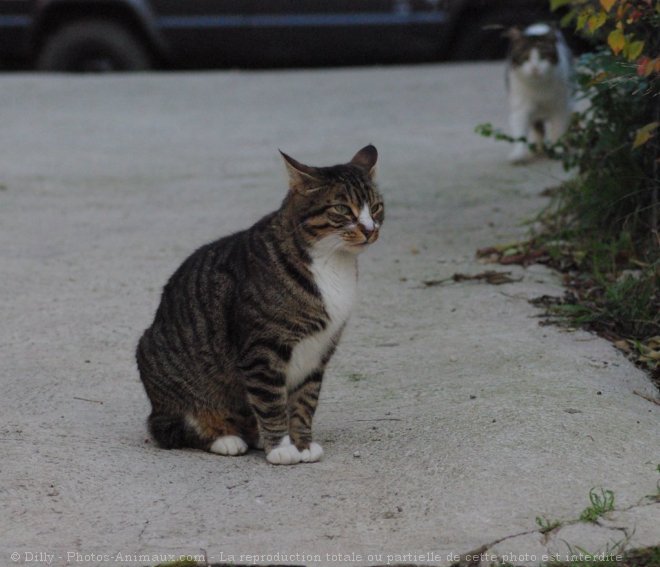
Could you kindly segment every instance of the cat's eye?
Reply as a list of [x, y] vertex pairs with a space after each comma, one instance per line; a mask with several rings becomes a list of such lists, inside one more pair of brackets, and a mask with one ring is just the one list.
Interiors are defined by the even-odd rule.
[[376, 215], [380, 213], [382, 211], [383, 207], [381, 203], [375, 203], [371, 208], [371, 213], [372, 215]]
[[334, 205], [331, 210], [339, 214], [344, 215], [348, 215], [352, 214], [352, 212], [351, 208], [345, 205], [338, 204], [340, 205]]

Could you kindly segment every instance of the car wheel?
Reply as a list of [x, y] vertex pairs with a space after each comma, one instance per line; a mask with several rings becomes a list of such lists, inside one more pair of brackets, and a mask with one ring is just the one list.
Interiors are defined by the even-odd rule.
[[103, 20], [80, 20], [60, 27], [46, 39], [37, 60], [37, 68], [44, 71], [89, 72], [138, 71], [151, 69], [151, 59], [147, 50], [140, 40], [124, 26], [116, 22]]

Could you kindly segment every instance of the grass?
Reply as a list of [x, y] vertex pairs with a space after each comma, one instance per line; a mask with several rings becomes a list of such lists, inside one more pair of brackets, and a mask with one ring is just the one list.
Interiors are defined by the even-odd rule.
[[617, 554], [611, 559], [604, 560], [594, 559], [587, 559], [587, 556], [594, 557], [598, 557], [598, 554], [590, 554], [582, 553], [581, 558], [578, 552], [576, 559], [570, 561], [545, 563], [545, 567], [660, 567], [660, 545], [628, 551], [621, 555], [619, 560]]
[[[632, 550], [624, 551], [627, 539], [600, 553], [591, 553], [580, 547], [570, 547], [567, 561], [555, 560], [543, 563], [538, 567], [660, 567], [660, 545]], [[578, 519], [564, 522], [557, 520], [550, 520], [541, 516], [536, 517], [538, 532], [545, 535], [565, 525], [575, 524], [579, 522], [587, 522], [594, 523], [605, 514], [614, 510], [615, 500], [614, 492], [607, 489], [594, 487], [590, 490], [589, 495], [590, 506], [583, 510]], [[227, 567], [228, 564], [216, 564], [200, 563], [187, 559], [159, 564], [153, 567]], [[496, 563], [491, 563], [491, 567], [517, 567], [514, 563], [503, 561]], [[660, 500], [660, 479], [656, 485], [657, 493], [647, 498]], [[660, 474], [660, 463], [655, 468]], [[456, 562], [453, 567], [459, 566]]]
[[540, 232], [528, 240], [517, 244], [515, 254], [507, 254], [496, 246], [477, 251], [477, 255], [504, 265], [517, 264], [525, 266], [534, 263], [544, 264], [561, 272], [567, 290], [562, 298], [544, 296], [531, 301], [537, 306], [544, 307], [550, 322], [587, 329], [613, 342], [651, 375], [660, 387], [660, 257], [652, 261], [640, 259], [630, 248], [628, 237], [599, 242], [581, 240], [551, 232]]
[[555, 520], [549, 520], [540, 516], [536, 516], [536, 523], [539, 527], [539, 532], [543, 534], [549, 533], [558, 528], [562, 526], [562, 522]]
[[160, 563], [154, 567], [197, 567], [201, 565], [197, 562], [189, 559], [185, 559], [181, 560], [177, 560], [172, 562]]
[[614, 493], [610, 490], [601, 489], [599, 494], [595, 488], [592, 488], [589, 493], [589, 498], [592, 505], [584, 509], [580, 516], [580, 520], [586, 522], [597, 522], [598, 518], [610, 511], [614, 510]]
[[355, 372], [353, 373], [349, 373], [347, 376], [348, 381], [353, 382], [359, 382], [366, 379], [368, 377], [367, 376], [361, 373]]

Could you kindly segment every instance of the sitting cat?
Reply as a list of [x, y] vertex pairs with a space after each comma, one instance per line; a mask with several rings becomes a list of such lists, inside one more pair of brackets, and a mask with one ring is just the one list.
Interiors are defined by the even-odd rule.
[[357, 280], [357, 254], [377, 240], [384, 217], [384, 205], [373, 178], [378, 151], [371, 144], [358, 152], [349, 163], [330, 167], [309, 167], [282, 153], [289, 174], [290, 188], [280, 207], [249, 228], [199, 248], [180, 267], [166, 284], [154, 321], [139, 341], [136, 355], [140, 375], [153, 408], [147, 424], [155, 440], [164, 448], [193, 447], [224, 455], [244, 454], [250, 446], [264, 449], [269, 463], [284, 464], [318, 461], [324, 452], [312, 439], [312, 420], [318, 401], [324, 370], [334, 351], [353, 306]]
[[[510, 29], [507, 34], [511, 41], [506, 72], [507, 85], [510, 107], [510, 119], [511, 135], [515, 138], [527, 138], [530, 134], [538, 152], [542, 149], [547, 127], [550, 142], [555, 143], [567, 129], [572, 109], [572, 55], [560, 31], [546, 24], [535, 24], [522, 31], [516, 28]], [[527, 144], [522, 141], [516, 141], [508, 159], [513, 163], [521, 163], [531, 157]]]

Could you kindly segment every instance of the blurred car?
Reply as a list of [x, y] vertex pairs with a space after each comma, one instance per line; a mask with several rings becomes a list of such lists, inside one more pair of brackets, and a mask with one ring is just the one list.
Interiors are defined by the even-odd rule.
[[546, 0], [0, 0], [0, 60], [10, 65], [49, 71], [123, 71], [171, 68], [265, 67], [376, 64], [500, 58], [505, 54], [505, 43], [501, 36], [501, 27], [551, 19]]

